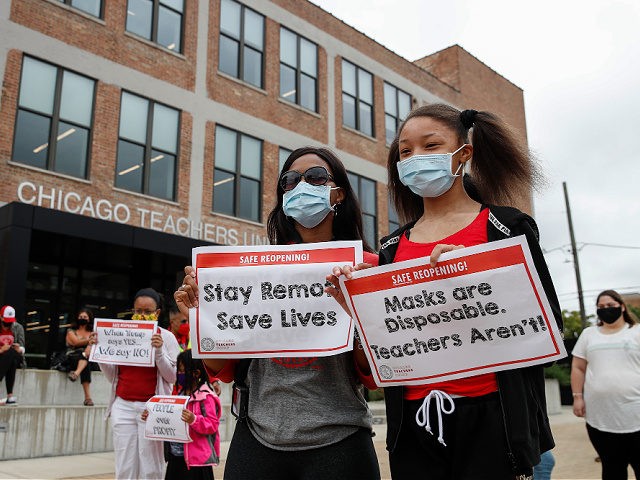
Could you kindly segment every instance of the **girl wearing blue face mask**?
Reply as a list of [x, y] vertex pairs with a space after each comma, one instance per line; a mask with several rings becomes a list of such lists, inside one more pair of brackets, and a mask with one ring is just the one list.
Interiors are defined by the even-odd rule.
[[[280, 480], [307, 478], [380, 479], [380, 472], [372, 440], [372, 419], [360, 387], [363, 380], [369, 388], [375, 388], [364, 352], [356, 346], [352, 352], [328, 357], [294, 358], [271, 358], [236, 361], [230, 360], [205, 360], [210, 374], [226, 382], [243, 382], [248, 388], [248, 418], [237, 421], [225, 466], [224, 479], [276, 478]], [[331, 151], [323, 148], [305, 147], [292, 152], [283, 166], [276, 190], [277, 204], [268, 216], [267, 229], [271, 243], [280, 245], [338, 240], [363, 240], [365, 262], [376, 264], [377, 259], [364, 240], [361, 211], [343, 165]], [[178, 306], [184, 312], [196, 302], [197, 288], [191, 267], [187, 267], [183, 287], [173, 295]]]
[[[561, 331], [561, 316], [556, 294], [538, 242], [538, 232], [533, 219], [515, 208], [505, 206], [528, 198], [537, 177], [534, 165], [525, 147], [494, 114], [472, 110], [460, 111], [448, 105], [435, 104], [418, 108], [408, 115], [391, 146], [388, 157], [389, 191], [397, 212], [407, 224], [381, 240], [380, 264], [429, 256], [433, 266], [441, 253], [521, 234], [526, 236], [540, 277]], [[428, 385], [385, 388], [387, 439], [392, 477], [396, 479], [412, 479], [422, 474], [431, 479], [465, 480], [530, 478], [533, 466], [540, 462], [540, 453], [551, 449], [554, 445], [546, 414], [543, 366], [525, 368], [481, 375]], [[336, 275], [349, 274], [352, 268], [334, 269]]]

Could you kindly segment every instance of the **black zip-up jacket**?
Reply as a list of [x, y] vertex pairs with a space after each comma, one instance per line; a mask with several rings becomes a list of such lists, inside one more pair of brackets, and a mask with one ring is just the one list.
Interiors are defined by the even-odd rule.
[[[504, 425], [500, 426], [506, 431], [509, 460], [516, 475], [527, 472], [540, 461], [540, 454], [555, 447], [547, 415], [544, 385], [544, 373], [542, 364], [528, 367], [496, 372]], [[539, 244], [539, 235], [535, 220], [515, 208], [483, 205], [482, 209], [489, 208], [490, 212], [487, 224], [488, 242], [525, 234], [535, 266], [550, 304], [560, 332], [563, 331], [561, 311], [555, 290]], [[387, 450], [394, 452], [403, 420], [403, 387], [386, 387], [385, 392], [387, 423]], [[413, 226], [415, 221], [402, 227], [381, 240], [381, 249], [379, 253], [379, 265], [385, 265], [393, 262], [401, 235]]]

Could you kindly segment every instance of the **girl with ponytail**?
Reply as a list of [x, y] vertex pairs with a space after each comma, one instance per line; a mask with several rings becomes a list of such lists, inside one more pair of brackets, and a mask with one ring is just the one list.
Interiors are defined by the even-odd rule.
[[[417, 108], [408, 115], [391, 145], [388, 157], [389, 192], [401, 222], [410, 222], [381, 240], [379, 265], [428, 256], [435, 266], [441, 253], [513, 236], [525, 235], [537, 270], [561, 331], [561, 316], [557, 297], [538, 242], [538, 231], [533, 219], [510, 205], [528, 196], [538, 180], [536, 168], [526, 147], [504, 122], [492, 113], [472, 110], [461, 111], [448, 105], [435, 104]], [[408, 479], [423, 475], [431, 479], [529, 479], [541, 453], [554, 447], [546, 412], [543, 366], [533, 366], [432, 384], [386, 388], [387, 438], [392, 478]], [[349, 275], [352, 267], [336, 268], [333, 275]]]

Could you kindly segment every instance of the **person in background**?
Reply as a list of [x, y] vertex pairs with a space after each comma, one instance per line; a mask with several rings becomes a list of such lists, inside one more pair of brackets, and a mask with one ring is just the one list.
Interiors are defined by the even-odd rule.
[[23, 363], [25, 350], [25, 336], [23, 326], [16, 321], [16, 316], [15, 309], [9, 305], [4, 305], [0, 311], [1, 322], [0, 331], [0, 382], [4, 377], [6, 385], [7, 396], [0, 400], [0, 404], [7, 405], [17, 405], [17, 397], [13, 395], [13, 390], [17, 368]]
[[605, 290], [598, 295], [596, 302], [597, 325], [585, 328], [580, 335], [572, 352], [571, 384], [573, 395], [573, 413], [579, 417], [585, 417], [588, 436], [601, 461], [603, 480], [614, 480], [627, 479], [628, 466], [631, 465], [636, 477], [640, 479], [640, 327], [635, 317], [628, 309], [621, 295], [613, 290]]
[[[407, 117], [390, 147], [387, 164], [390, 196], [402, 221], [410, 222], [381, 240], [380, 265], [429, 256], [431, 266], [435, 266], [441, 253], [524, 234], [531, 251], [533, 261], [561, 332], [562, 319], [556, 293], [538, 241], [538, 232], [534, 219], [515, 208], [506, 206], [529, 196], [537, 176], [535, 166], [527, 149], [504, 122], [492, 113], [457, 109], [445, 104], [432, 104], [414, 109]], [[422, 474], [431, 480], [502, 480], [530, 477], [543, 452], [551, 449], [554, 445], [546, 411], [543, 365], [530, 366], [429, 384], [384, 388], [387, 417], [387, 449], [390, 453], [390, 468], [393, 479], [413, 479]], [[334, 276], [327, 278], [337, 286], [337, 276], [349, 274], [355, 269], [348, 267], [334, 267]], [[334, 288], [336, 300], [345, 303], [341, 293]]]
[[190, 334], [188, 316], [181, 313], [177, 306], [171, 305], [169, 308], [169, 329], [175, 336], [178, 342], [181, 351], [191, 348], [190, 341]]
[[[107, 379], [111, 383], [112, 389], [106, 415], [111, 417], [117, 479], [158, 479], [163, 477], [164, 463], [162, 442], [144, 439], [144, 422], [140, 419], [147, 402], [153, 395], [170, 395], [176, 380], [176, 360], [179, 353], [179, 347], [174, 335], [167, 330], [158, 327], [157, 333], [152, 336], [151, 345], [154, 349], [155, 367], [143, 367], [97, 363]], [[161, 313], [161, 297], [153, 288], [142, 288], [134, 296], [132, 320], [141, 320], [156, 321]], [[94, 331], [89, 338], [90, 345], [99, 344], [98, 335]]]
[[[193, 358], [191, 350], [187, 349], [178, 355], [177, 364], [177, 382], [180, 390], [175, 394], [190, 396], [189, 401], [182, 413], [182, 420], [189, 424], [189, 435], [193, 441], [187, 443], [165, 442], [165, 457], [167, 461], [167, 468], [165, 480], [214, 480], [212, 466], [219, 464], [220, 448], [220, 439], [218, 431], [222, 409], [220, 400], [213, 390], [207, 373], [202, 360]], [[144, 410], [141, 420], [146, 421], [148, 417], [148, 411]]]
[[88, 359], [90, 351], [89, 340], [90, 335], [93, 330], [93, 324], [94, 316], [92, 311], [87, 308], [81, 308], [78, 313], [75, 320], [72, 320], [66, 335], [67, 357], [69, 364], [71, 370], [68, 375], [69, 380], [73, 382], [80, 378], [84, 393], [84, 406], [90, 406], [94, 405], [90, 392], [91, 376], [91, 366]]
[[[372, 438], [372, 418], [361, 392], [360, 378], [370, 378], [370, 369], [363, 351], [354, 347], [354, 351], [328, 357], [292, 358], [258, 358], [247, 361], [204, 359], [210, 374], [226, 382], [243, 382], [248, 388], [248, 417], [237, 422], [226, 462], [224, 477], [228, 480], [276, 478], [280, 480], [307, 478], [323, 478], [372, 480], [381, 478]], [[328, 242], [334, 240], [363, 240], [364, 262], [377, 260], [364, 240], [360, 207], [349, 182], [345, 167], [332, 152], [323, 148], [305, 147], [294, 150], [284, 163], [276, 189], [276, 205], [269, 215], [267, 229], [271, 245], [285, 245], [295, 243]], [[186, 267], [184, 284], [174, 295], [178, 307], [186, 315], [190, 307], [197, 306], [197, 288], [192, 267]]]

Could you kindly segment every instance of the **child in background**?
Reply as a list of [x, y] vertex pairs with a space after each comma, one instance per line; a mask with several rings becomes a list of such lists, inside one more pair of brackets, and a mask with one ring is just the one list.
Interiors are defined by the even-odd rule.
[[[218, 433], [221, 409], [221, 403], [219, 398], [213, 390], [201, 359], [193, 359], [191, 350], [189, 349], [180, 353], [177, 359], [177, 383], [179, 387], [178, 395], [189, 395], [190, 399], [182, 414], [182, 420], [189, 424], [189, 434], [192, 439], [191, 443], [182, 443], [166, 442], [165, 447], [165, 457], [168, 463], [166, 473], [165, 480], [214, 480], [212, 467], [218, 464], [220, 451], [220, 439]], [[146, 421], [149, 413], [146, 409], [142, 415], [142, 419]]]

